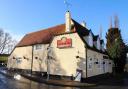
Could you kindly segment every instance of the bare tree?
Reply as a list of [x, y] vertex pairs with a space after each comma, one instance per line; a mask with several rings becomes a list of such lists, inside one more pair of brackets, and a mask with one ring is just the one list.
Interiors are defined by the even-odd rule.
[[7, 48], [6, 53], [10, 54], [16, 45], [17, 43], [16, 39], [15, 41], [13, 38], [7, 46]]
[[1, 29], [0, 30], [0, 54], [5, 54], [6, 52], [6, 54], [11, 52], [11, 51], [14, 47], [16, 43], [16, 41], [12, 39], [11, 35], [8, 33], [3, 31], [5, 30]]

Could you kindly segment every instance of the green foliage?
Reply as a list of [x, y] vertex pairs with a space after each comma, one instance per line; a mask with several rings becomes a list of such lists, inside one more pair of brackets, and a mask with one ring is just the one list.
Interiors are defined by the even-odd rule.
[[0, 56], [0, 62], [6, 62], [8, 59], [8, 57], [4, 56]]
[[113, 45], [111, 45], [111, 47], [107, 49], [107, 50], [109, 54], [112, 59], [120, 58], [121, 57], [124, 50], [124, 47], [121, 45], [123, 44], [121, 38], [119, 36], [118, 39], [117, 37], [113, 43]]
[[123, 54], [124, 56], [125, 49], [125, 45], [122, 39], [120, 31], [118, 28], [112, 28], [108, 30], [108, 34], [106, 34], [107, 41], [106, 48], [107, 46], [107, 51], [110, 57], [115, 60], [115, 59], [119, 59]]
[[107, 42], [106, 46], [108, 54], [112, 60], [113, 60], [115, 65], [115, 70], [114, 68], [115, 72], [121, 73], [122, 72], [123, 72], [126, 61], [126, 52], [127, 52], [125, 44], [122, 39], [122, 37], [119, 29], [117, 28], [110, 28], [108, 31], [107, 35], [106, 33]]

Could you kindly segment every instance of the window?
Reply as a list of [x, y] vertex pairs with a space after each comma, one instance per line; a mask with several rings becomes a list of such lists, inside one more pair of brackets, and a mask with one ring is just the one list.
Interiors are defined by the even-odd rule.
[[35, 50], [37, 50], [42, 49], [42, 45], [41, 44], [37, 44], [36, 46], [35, 44]]
[[88, 43], [88, 36], [85, 36], [83, 37], [86, 42]]
[[91, 32], [88, 38], [89, 44], [92, 48], [93, 44], [93, 42], [92, 38], [93, 40], [92, 35]]
[[101, 62], [99, 60], [98, 68], [101, 68]]
[[92, 59], [91, 57], [88, 61], [88, 69], [91, 70], [92, 68]]
[[15, 60], [16, 58], [16, 63], [19, 64], [23, 61], [21, 59], [23, 58], [21, 57], [16, 57]]
[[89, 63], [88, 65], [88, 69], [92, 69], [92, 63]]
[[100, 39], [98, 37], [97, 44], [97, 49], [101, 50], [100, 49]]
[[104, 42], [102, 45], [102, 51], [104, 51]]

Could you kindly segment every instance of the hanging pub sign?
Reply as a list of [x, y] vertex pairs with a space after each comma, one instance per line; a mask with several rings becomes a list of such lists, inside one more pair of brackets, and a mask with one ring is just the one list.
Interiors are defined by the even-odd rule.
[[62, 36], [61, 40], [57, 40], [57, 48], [67, 48], [72, 47], [72, 39], [71, 38], [63, 37]]

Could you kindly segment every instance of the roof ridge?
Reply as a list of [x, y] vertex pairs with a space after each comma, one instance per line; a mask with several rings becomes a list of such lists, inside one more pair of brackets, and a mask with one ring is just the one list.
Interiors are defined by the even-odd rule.
[[[50, 27], [36, 31], [35, 31], [25, 34], [28, 35], [32, 34], [43, 31], [48, 31], [48, 29], [51, 29], [64, 25], [66, 24], [64, 23], [62, 24], [61, 24]], [[49, 30], [49, 31], [50, 31], [51, 30]]]
[[20, 46], [18, 47], [23, 46], [27, 46], [35, 44], [43, 44], [41, 43], [46, 44], [48, 44], [50, 41], [53, 35], [58, 34], [64, 33], [65, 31], [65, 24], [61, 24], [48, 28], [33, 32], [26, 34], [25, 35], [17, 45], [17, 47]]
[[82, 27], [89, 31], [87, 28], [83, 26], [79, 23], [73, 19], [71, 18], [72, 21], [75, 22], [74, 25], [76, 23]]

